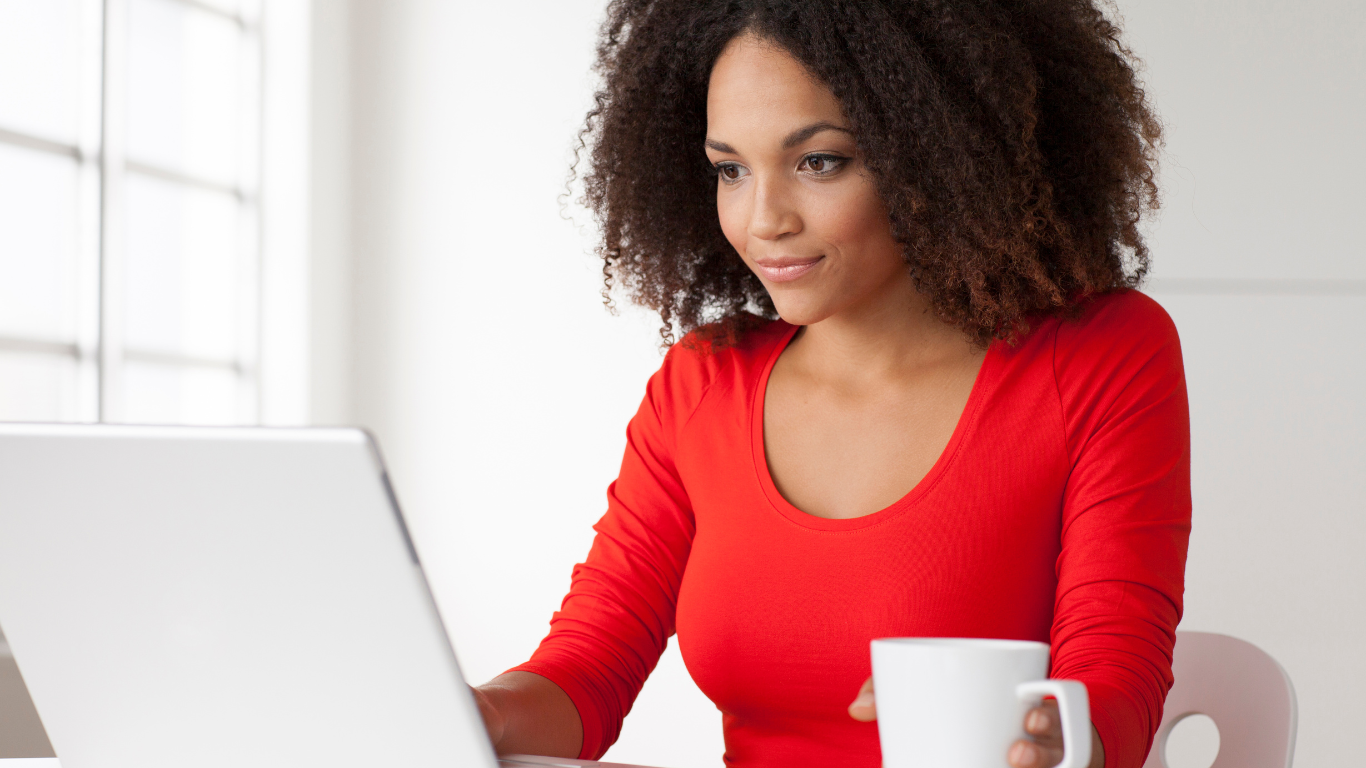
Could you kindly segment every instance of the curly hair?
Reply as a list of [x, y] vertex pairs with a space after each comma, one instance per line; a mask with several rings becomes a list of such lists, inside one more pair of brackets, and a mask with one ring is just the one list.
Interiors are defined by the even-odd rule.
[[852, 124], [860, 152], [888, 209], [892, 234], [901, 247], [914, 283], [940, 317], [980, 345], [1028, 332], [1030, 317], [1067, 313], [1090, 294], [1139, 285], [1149, 266], [1148, 252], [1138, 226], [1142, 216], [1158, 204], [1155, 176], [1161, 129], [1136, 75], [1137, 61], [1120, 39], [1120, 29], [1090, 0], [611, 0], [599, 42], [596, 70], [604, 81], [579, 137], [579, 153], [588, 153], [583, 201], [601, 224], [605, 300], [611, 307], [615, 291], [660, 314], [664, 344], [691, 330], [732, 343], [742, 329], [777, 314], [766, 290], [725, 240], [715, 206], [715, 177], [703, 151], [710, 70], [729, 41], [747, 32], [783, 47], [834, 93]]

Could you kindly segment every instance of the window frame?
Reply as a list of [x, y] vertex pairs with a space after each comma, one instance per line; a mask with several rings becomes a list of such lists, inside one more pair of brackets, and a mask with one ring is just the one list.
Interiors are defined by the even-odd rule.
[[[267, 169], [265, 157], [293, 120], [307, 125], [307, 99], [277, 109], [269, 127], [266, 103], [285, 103], [271, 91], [270, 48], [278, 53], [307, 42], [309, 16], [307, 0], [260, 0], [245, 13], [225, 10], [202, 0], [155, 0], [230, 21], [240, 34], [238, 51], [256, 58], [238, 65], [248, 80], [239, 129], [251, 146], [239, 164], [236, 185], [229, 185], [127, 157], [129, 8], [132, 0], [79, 0], [81, 75], [78, 139], [70, 144], [0, 125], [0, 145], [62, 157], [75, 162], [78, 174], [77, 253], [77, 326], [74, 340], [56, 340], [0, 332], [0, 354], [73, 360], [78, 369], [75, 408], [62, 411], [62, 420], [114, 422], [125, 421], [124, 367], [129, 363], [171, 366], [178, 371], [210, 369], [232, 372], [236, 383], [234, 424], [303, 423], [307, 415], [307, 366], [285, 375], [262, 376], [262, 347], [271, 346], [274, 360], [293, 360], [307, 357], [306, 311], [282, 312], [277, 307], [307, 305], [306, 279], [291, 278], [282, 292], [278, 275], [294, 273], [307, 266], [307, 236], [295, 228], [275, 226], [277, 244], [266, 244], [271, 202], [283, 214], [296, 215], [308, 205], [297, 200], [273, 200], [265, 191], [268, 179], [284, 180], [282, 186], [300, 187], [308, 172], [307, 163]], [[243, 282], [237, 293], [235, 353], [230, 360], [130, 348], [124, 334], [127, 209], [125, 191], [128, 178], [141, 176], [179, 187], [231, 195], [238, 207], [237, 271]], [[283, 80], [307, 90], [307, 53], [277, 57]], [[266, 16], [279, 15], [292, 39], [270, 39]], [[288, 344], [265, 344], [265, 315], [271, 317]], [[284, 265], [266, 265], [267, 252]], [[262, 392], [268, 378], [273, 395]], [[285, 72], [289, 66], [304, 72]]]

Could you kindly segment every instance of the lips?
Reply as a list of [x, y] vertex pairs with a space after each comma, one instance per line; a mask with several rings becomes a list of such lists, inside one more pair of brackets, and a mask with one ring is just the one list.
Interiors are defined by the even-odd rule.
[[769, 282], [777, 283], [790, 282], [798, 279], [814, 268], [824, 257], [819, 256], [814, 258], [805, 259], [791, 258], [784, 258], [756, 261], [754, 266], [761, 276]]

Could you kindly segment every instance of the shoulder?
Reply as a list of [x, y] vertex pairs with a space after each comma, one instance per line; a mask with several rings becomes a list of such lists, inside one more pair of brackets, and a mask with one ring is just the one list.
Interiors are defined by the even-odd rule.
[[1075, 316], [1055, 320], [1055, 366], [1058, 373], [1078, 367], [1089, 368], [1106, 368], [1136, 364], [1154, 357], [1168, 357], [1180, 364], [1180, 344], [1177, 329], [1170, 316], [1159, 303], [1139, 291], [1125, 289], [1088, 297], [1078, 308]]
[[1064, 412], [1074, 427], [1086, 431], [1097, 427], [1104, 419], [1132, 411], [1140, 411], [1162, 401], [1181, 404], [1184, 413], [1185, 381], [1181, 349], [1176, 326], [1166, 311], [1154, 300], [1136, 290], [1122, 290], [1092, 297], [1079, 307], [1079, 315], [1056, 321], [1052, 359], [1055, 380]]
[[1059, 332], [1079, 338], [1122, 335], [1131, 336], [1136, 340], [1163, 341], [1175, 341], [1177, 336], [1175, 324], [1162, 306], [1139, 290], [1122, 289], [1088, 297], [1080, 304], [1078, 317], [1061, 320]]
[[753, 372], [763, 367], [773, 352], [792, 331], [792, 326], [787, 323], [756, 318], [740, 331], [729, 334], [715, 325], [706, 326], [689, 333], [670, 347], [660, 368], [651, 379], [649, 396], [661, 414], [666, 410], [686, 418], [718, 382], [747, 378]]

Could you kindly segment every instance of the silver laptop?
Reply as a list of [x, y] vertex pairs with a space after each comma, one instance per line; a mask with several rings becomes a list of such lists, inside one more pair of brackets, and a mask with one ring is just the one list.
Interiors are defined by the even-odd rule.
[[[493, 768], [498, 765], [444, 629], [373, 441], [361, 430], [144, 427], [0, 424], [0, 624], [62, 768], [155, 768], [272, 766]], [[510, 756], [502, 766], [610, 765], [565, 759]]]

